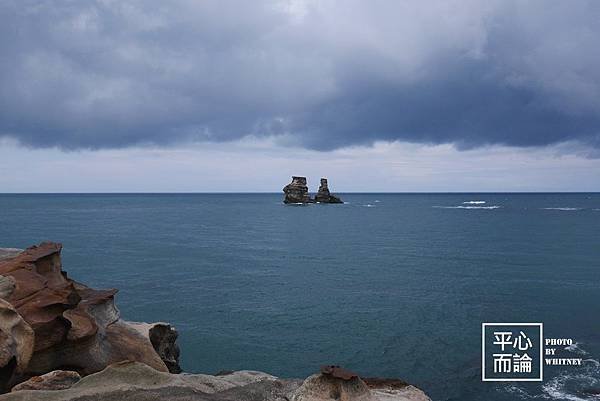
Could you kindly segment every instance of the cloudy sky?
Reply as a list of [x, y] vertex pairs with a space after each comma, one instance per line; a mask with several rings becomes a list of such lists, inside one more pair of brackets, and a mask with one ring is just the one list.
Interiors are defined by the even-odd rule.
[[309, 0], [267, 1], [51, 1], [7, 0], [0, 2], [0, 192], [207, 191], [279, 191], [292, 174], [307, 175], [312, 182], [327, 175], [335, 191], [600, 191], [600, 1], [352, 1]]

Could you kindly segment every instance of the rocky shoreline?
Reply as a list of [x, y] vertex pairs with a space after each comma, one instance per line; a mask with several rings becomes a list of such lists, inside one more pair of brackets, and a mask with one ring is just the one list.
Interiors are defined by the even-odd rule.
[[181, 373], [178, 360], [177, 332], [169, 323], [136, 323], [122, 320], [114, 302], [115, 290], [95, 290], [73, 280], [62, 269], [61, 244], [47, 242], [23, 250], [8, 248], [0, 249], [0, 379], [1, 400], [23, 401], [30, 400], [50, 401], [135, 400], [224, 400], [306, 401], [329, 400], [362, 401], [428, 401], [427, 395], [416, 387], [397, 379], [361, 378], [356, 374], [336, 366], [323, 366], [318, 373], [305, 379], [281, 379], [263, 372], [249, 371], [227, 372], [212, 375]]

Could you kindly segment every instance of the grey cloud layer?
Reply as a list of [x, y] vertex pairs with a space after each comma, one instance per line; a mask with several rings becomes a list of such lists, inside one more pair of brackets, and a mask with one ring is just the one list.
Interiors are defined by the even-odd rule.
[[122, 147], [145, 143], [164, 144], [197, 140], [224, 141], [248, 135], [276, 135], [309, 148], [324, 150], [382, 140], [397, 140], [427, 143], [453, 143], [465, 148], [491, 144], [522, 146], [543, 145], [566, 141], [579, 141], [594, 149], [600, 148], [600, 1], [485, 2], [309, 1], [224, 1], [126, 1], [46, 2], [17, 0], [0, 2], [0, 136], [10, 136], [32, 147], [58, 146], [65, 149]]

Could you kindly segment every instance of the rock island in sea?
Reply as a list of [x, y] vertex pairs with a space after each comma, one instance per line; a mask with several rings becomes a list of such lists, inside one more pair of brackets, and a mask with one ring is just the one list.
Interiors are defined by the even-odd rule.
[[175, 401], [308, 401], [342, 400], [351, 401], [431, 401], [423, 391], [399, 379], [365, 378], [338, 366], [326, 365], [307, 379], [286, 379], [255, 371], [220, 372], [214, 375], [181, 373], [178, 360], [177, 331], [168, 323], [136, 323], [122, 320], [114, 301], [116, 290], [97, 290], [72, 280], [62, 268], [61, 244], [46, 242], [23, 251], [12, 248], [0, 248], [0, 394], [0, 401], [118, 401], [125, 400], [148, 401], [164, 400]]
[[339, 198], [331, 194], [328, 187], [328, 180], [325, 178], [321, 178], [318, 190], [314, 198], [311, 198], [308, 189], [306, 177], [296, 176], [292, 176], [292, 182], [284, 187], [283, 191], [285, 195], [283, 203], [288, 204], [299, 204], [322, 203], [340, 204], [344, 202]]

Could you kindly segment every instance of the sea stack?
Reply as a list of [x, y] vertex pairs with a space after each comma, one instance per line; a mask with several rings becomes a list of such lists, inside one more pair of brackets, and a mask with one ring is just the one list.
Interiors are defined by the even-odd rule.
[[308, 190], [306, 177], [294, 176], [292, 178], [292, 182], [284, 187], [283, 192], [285, 193], [284, 204], [299, 204], [312, 203], [313, 201], [310, 197]]
[[335, 196], [331, 195], [328, 186], [328, 182], [326, 178], [321, 178], [319, 188], [316, 196], [315, 201], [319, 203], [333, 203], [338, 204], [343, 202], [341, 199]]

